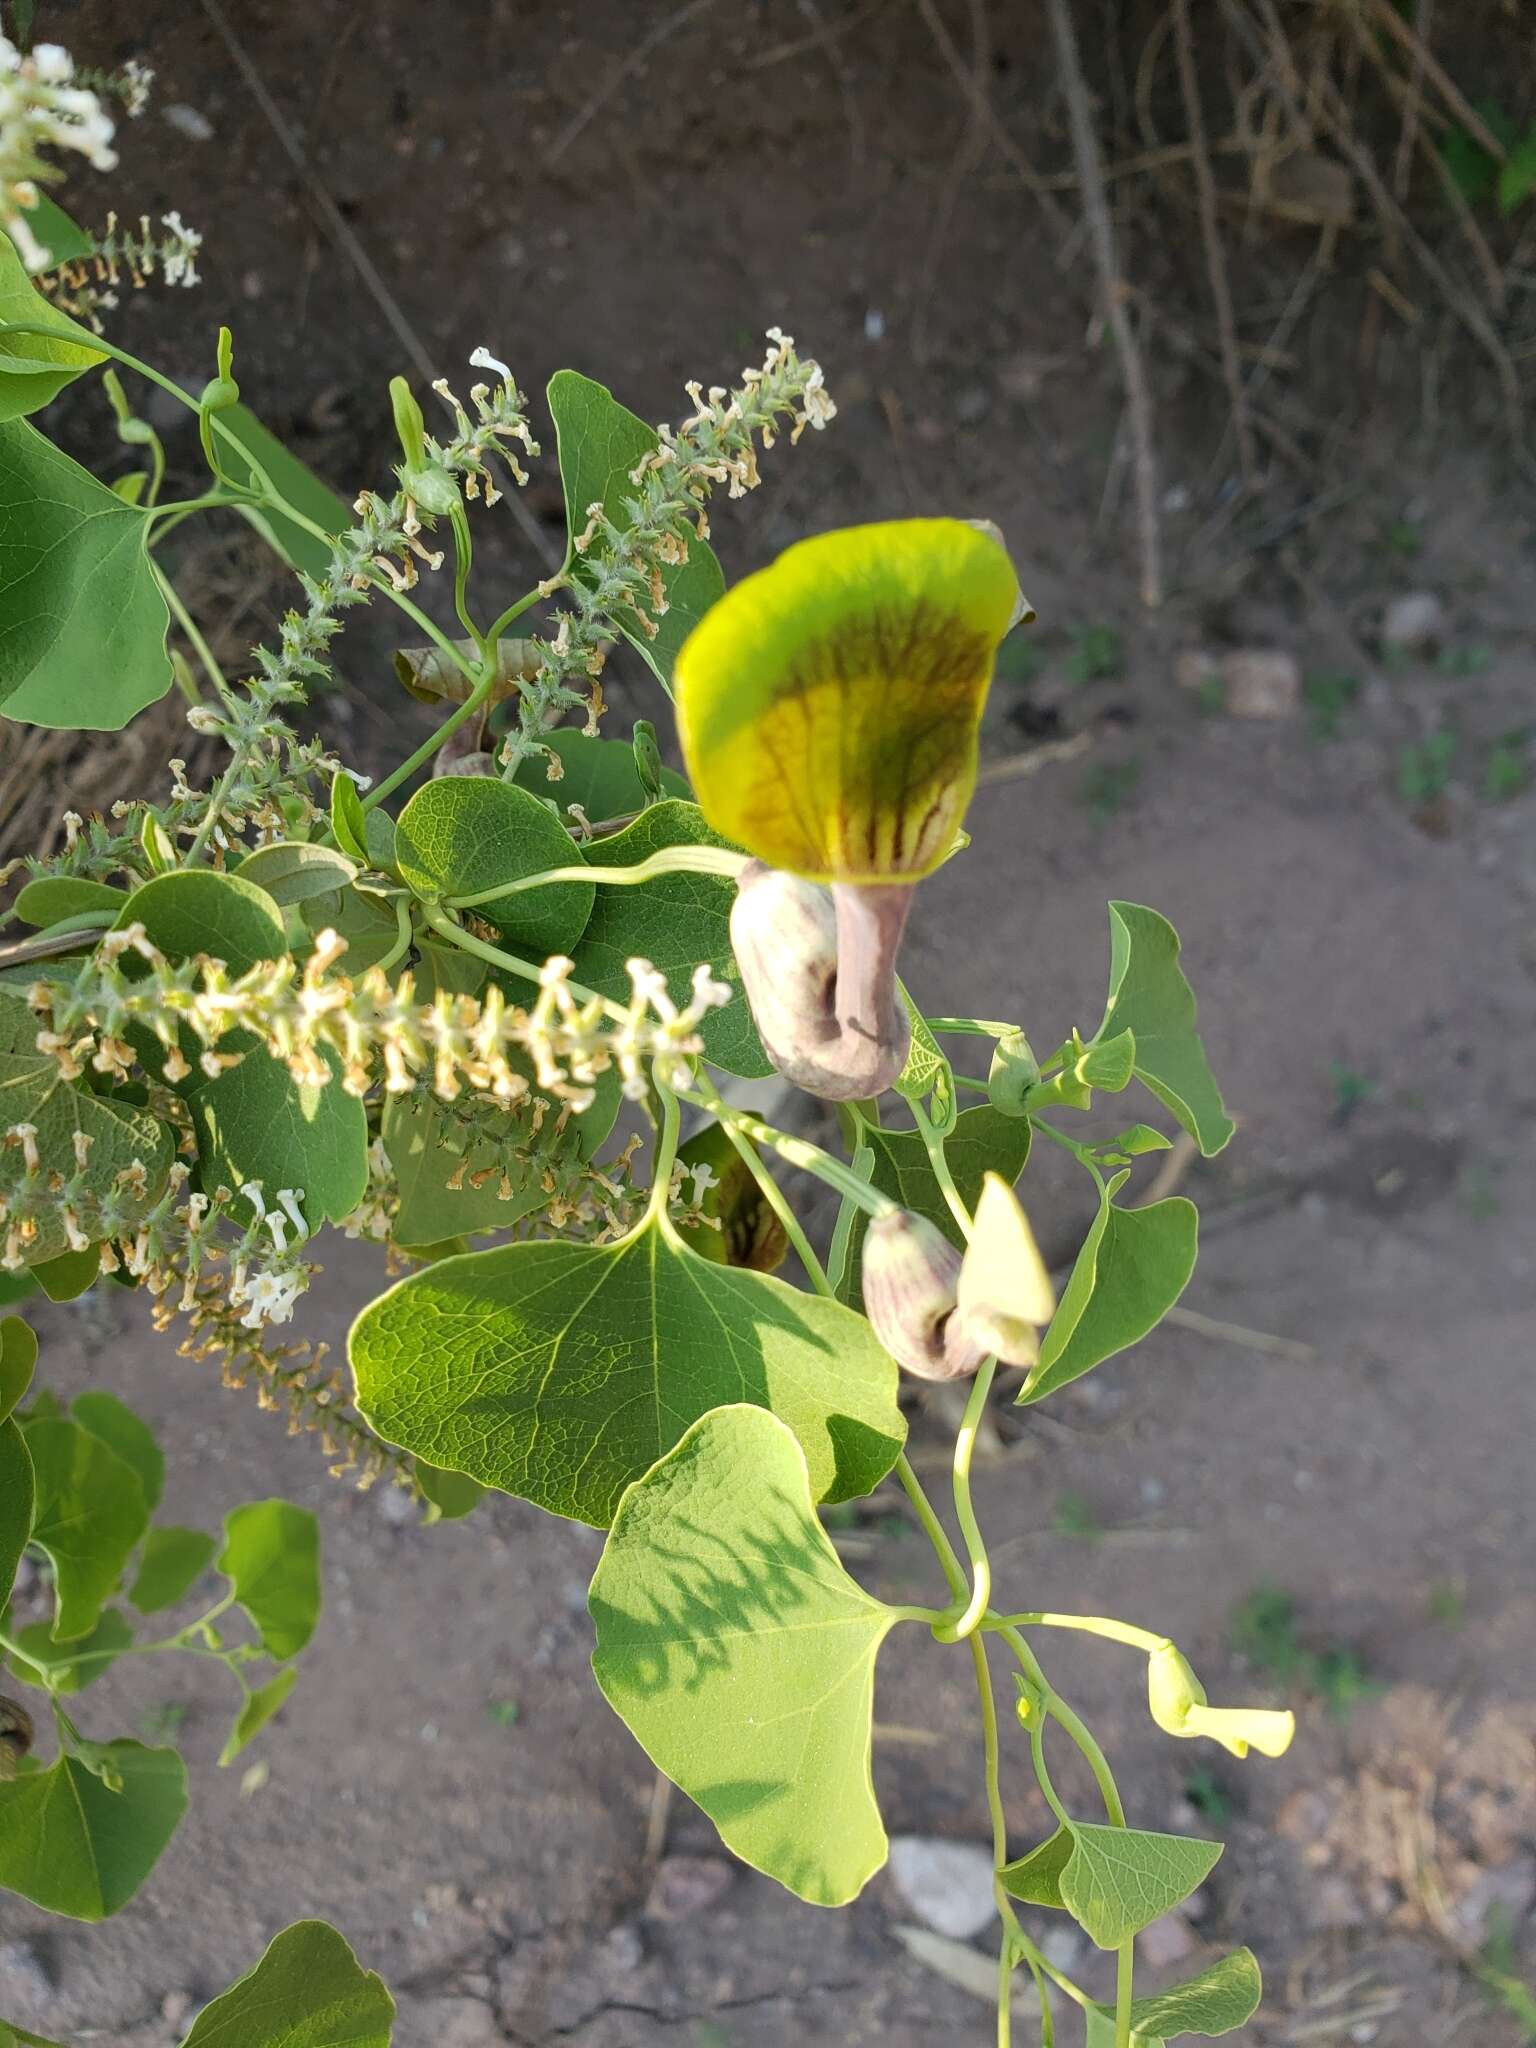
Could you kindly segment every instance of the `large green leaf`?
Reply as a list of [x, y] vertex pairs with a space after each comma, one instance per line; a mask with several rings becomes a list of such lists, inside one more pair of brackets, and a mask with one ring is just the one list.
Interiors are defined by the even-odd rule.
[[12, 907], [17, 917], [26, 924], [41, 929], [85, 913], [100, 912], [103, 924], [112, 921], [125, 899], [125, 890], [86, 878], [71, 876], [40, 876], [26, 883], [19, 892]]
[[[173, 1140], [167, 1127], [146, 1110], [94, 1094], [62, 1080], [53, 1056], [0, 1050], [0, 1131], [22, 1123], [33, 1125], [41, 1175], [54, 1185], [79, 1178], [98, 1199], [116, 1190], [130, 1217], [149, 1209], [162, 1192], [173, 1157]], [[28, 1262], [40, 1264], [62, 1259], [74, 1249], [60, 1204], [51, 1200], [46, 1207], [28, 1204], [37, 1232], [26, 1247]], [[19, 1144], [0, 1147], [0, 1201], [28, 1180], [25, 1152]], [[14, 998], [0, 992], [0, 1038], [38, 1032], [37, 1020]], [[137, 1167], [145, 1169], [136, 1191], [117, 1187], [118, 1176]], [[88, 1142], [83, 1169], [76, 1155], [77, 1134]]]
[[25, 1396], [32, 1381], [38, 1350], [37, 1338], [29, 1325], [17, 1316], [0, 1317], [0, 1421], [5, 1421]]
[[[54, 728], [116, 731], [171, 686], [172, 670], [165, 642], [169, 614], [145, 551], [146, 519], [21, 419], [0, 422], [0, 711], [13, 720]], [[0, 397], [9, 380], [0, 376]]]
[[1114, 1948], [1168, 1912], [1200, 1886], [1224, 1851], [1220, 1842], [1073, 1821], [1059, 1829], [1050, 1840], [1000, 1873], [1004, 1889], [1030, 1903], [1065, 1907], [1100, 1948]]
[[182, 2048], [388, 2048], [396, 2007], [379, 1976], [362, 1969], [344, 1938], [325, 1923], [310, 1920], [294, 1924], [276, 1936], [257, 1965], [199, 2013]]
[[[582, 854], [550, 811], [526, 790], [489, 777], [454, 776], [430, 781], [411, 798], [396, 823], [396, 860], [400, 875], [419, 896], [446, 898], [468, 897], [552, 868], [582, 866]], [[592, 912], [593, 884], [574, 880], [511, 895], [478, 906], [475, 914], [492, 924], [505, 939], [542, 960], [546, 955], [572, 952]]]
[[[0, 333], [0, 423], [46, 407], [69, 382], [104, 360], [88, 331], [52, 306], [34, 287], [12, 242], [0, 232], [0, 324], [45, 326], [47, 334]], [[37, 238], [52, 251], [48, 216], [31, 222]]]
[[28, 209], [28, 225], [35, 239], [48, 251], [48, 270], [93, 253], [96, 245], [92, 238], [44, 191], [39, 190]]
[[[693, 967], [702, 962], [735, 992], [730, 1003], [709, 1013], [700, 1030], [708, 1060], [737, 1075], [762, 1078], [773, 1071], [757, 1037], [730, 942], [729, 921], [736, 894], [734, 884], [724, 877], [695, 872], [660, 875], [637, 886], [599, 885], [593, 911], [575, 955], [575, 980], [617, 1000], [628, 1000], [631, 986], [625, 963], [634, 956], [648, 959], [666, 978], [675, 1001], [687, 1002]], [[620, 833], [590, 843], [583, 849], [589, 866], [618, 867], [639, 865], [664, 847], [690, 845], [725, 847], [728, 843], [710, 830], [695, 805], [670, 798], [650, 808]]]
[[[1246, 1947], [1228, 1954], [1196, 1977], [1149, 1996], [1133, 2000], [1131, 2010], [1133, 2037], [1139, 2048], [1158, 2048], [1163, 2041], [1190, 2034], [1209, 2038], [1231, 2033], [1251, 2019], [1262, 1997], [1262, 1980], [1257, 1961]], [[1114, 2048], [1114, 2007], [1100, 2004], [1088, 2013], [1087, 2048]]]
[[[534, 753], [520, 764], [513, 779], [520, 786], [568, 811], [574, 805], [593, 826], [641, 811], [647, 798], [636, 766], [633, 746], [627, 742], [589, 736], [577, 728], [559, 728], [544, 735], [541, 743], [558, 757], [563, 773], [552, 780], [545, 757]], [[684, 777], [664, 765], [660, 772], [662, 790], [669, 796], [687, 799], [690, 789]]]
[[0, 1613], [4, 1612], [19, 1564], [31, 1532], [34, 1503], [34, 1473], [21, 1430], [13, 1419], [0, 1422]]
[[358, 872], [357, 863], [339, 850], [303, 842], [274, 842], [251, 851], [241, 863], [239, 878], [262, 889], [277, 906], [291, 905], [347, 888]]
[[869, 1597], [846, 1573], [815, 1514], [814, 1489], [801, 1448], [785, 1425], [757, 1408], [736, 1405], [705, 1415], [622, 1499], [588, 1596], [597, 1636], [592, 1665], [601, 1689], [659, 1768], [704, 1809], [734, 1853], [811, 1903], [834, 1906], [850, 1901], [885, 1860], [887, 1845], [871, 1778], [873, 1676], [877, 1649], [900, 1614]]
[[210, 1564], [216, 1547], [214, 1537], [202, 1531], [182, 1526], [162, 1525], [150, 1529], [136, 1576], [128, 1596], [133, 1606], [144, 1614], [156, 1613], [176, 1604], [189, 1591]]
[[252, 879], [208, 869], [190, 868], [159, 875], [139, 886], [123, 905], [116, 919], [117, 930], [141, 923], [150, 942], [175, 962], [203, 955], [222, 961], [231, 974], [241, 975], [261, 962], [281, 959], [289, 952], [286, 933], [277, 902]]
[[341, 1087], [339, 1059], [327, 1048], [323, 1054], [334, 1078], [323, 1086], [299, 1082], [284, 1065], [259, 1046], [249, 1045], [238, 1065], [187, 1092], [197, 1132], [201, 1178], [208, 1189], [222, 1184], [235, 1191], [251, 1180], [261, 1182], [269, 1207], [284, 1188], [302, 1194], [302, 1209], [311, 1231], [326, 1220], [337, 1221], [359, 1206], [367, 1187], [367, 1122], [364, 1104]]
[[[606, 387], [572, 370], [558, 371], [547, 386], [547, 401], [556, 427], [558, 455], [571, 545], [568, 551], [569, 572], [587, 583], [592, 575], [582, 555], [574, 551], [574, 539], [587, 527], [589, 507], [599, 502], [615, 527], [628, 530], [640, 495], [629, 474], [660, 445], [654, 431], [612, 397]], [[625, 606], [613, 610], [612, 620], [669, 689], [677, 652], [695, 624], [725, 591], [724, 577], [714, 553], [703, 540], [690, 539], [686, 561], [659, 569], [667, 609], [653, 620], [657, 630], [649, 635]]]
[[1129, 1029], [1135, 1036], [1135, 1073], [1195, 1139], [1204, 1157], [1214, 1156], [1227, 1144], [1234, 1130], [1196, 1030], [1196, 1001], [1179, 964], [1180, 942], [1172, 925], [1156, 911], [1126, 901], [1110, 902], [1111, 962], [1107, 1011], [1095, 1037], [1103, 1041]]
[[107, 1444], [137, 1474], [143, 1490], [146, 1508], [152, 1514], [163, 1493], [165, 1461], [154, 1433], [119, 1397], [107, 1390], [95, 1389], [79, 1395], [71, 1406], [72, 1418]]
[[[560, 1150], [588, 1159], [613, 1128], [620, 1100], [618, 1072], [610, 1069], [598, 1077], [592, 1107], [568, 1122], [557, 1138], [561, 1107], [550, 1103], [539, 1113], [532, 1095], [511, 1110], [478, 1114], [472, 1126], [461, 1121], [426, 1088], [386, 1095], [380, 1134], [398, 1180], [400, 1204], [392, 1235], [402, 1245], [433, 1245], [452, 1237], [504, 1229], [550, 1201], [543, 1180], [549, 1158]], [[508, 1063], [533, 1076], [514, 1049]], [[537, 1135], [531, 1134], [534, 1115], [542, 1117]]]
[[397, 1285], [361, 1313], [350, 1336], [358, 1405], [381, 1435], [432, 1462], [596, 1527], [609, 1524], [621, 1494], [704, 1413], [726, 1402], [756, 1401], [790, 1425], [805, 1451], [817, 1499], [841, 1500], [866, 1494], [893, 1465], [904, 1438], [895, 1367], [861, 1316], [759, 1273], [709, 1263], [684, 1247], [669, 1226], [652, 1220], [615, 1245], [526, 1242], [443, 1260]]
[[1124, 1176], [1117, 1176], [1105, 1193], [1043, 1342], [1039, 1362], [1017, 1398], [1020, 1406], [1040, 1400], [1144, 1337], [1178, 1300], [1194, 1269], [1198, 1240], [1198, 1212], [1190, 1201], [1178, 1196], [1130, 1211], [1115, 1207], [1109, 1195]]
[[[303, 1193], [303, 1212], [311, 1229], [344, 1216], [357, 1206], [367, 1186], [367, 1118], [363, 1105], [340, 1086], [340, 1063], [328, 1050], [324, 1055], [334, 1078], [326, 1085], [301, 1083], [248, 1033], [233, 1033], [220, 1048], [242, 1054], [238, 1064], [209, 1079], [197, 1068], [182, 1085], [198, 1134], [200, 1178], [206, 1191], [222, 1185], [237, 1193], [247, 1182], [260, 1182], [269, 1207], [283, 1189]], [[142, 922], [150, 941], [175, 962], [203, 954], [222, 960], [232, 973], [243, 974], [260, 962], [284, 958], [289, 949], [281, 911], [271, 895], [246, 877], [196, 869], [162, 874], [136, 889], [118, 918], [119, 927]], [[147, 1036], [140, 1034], [141, 1051], [152, 1058]]]
[[[1029, 1158], [1032, 1130], [1027, 1119], [1008, 1116], [985, 1104], [962, 1111], [945, 1142], [945, 1156], [962, 1199], [972, 1210], [979, 1199], [986, 1171], [994, 1171], [1011, 1185], [1020, 1177]], [[872, 1184], [898, 1203], [933, 1222], [958, 1248], [963, 1247], [963, 1237], [934, 1175], [924, 1141], [916, 1131], [881, 1129], [866, 1132], [874, 1155]], [[854, 1224], [847, 1262], [837, 1288], [839, 1298], [852, 1304], [860, 1300], [862, 1242], [867, 1223], [861, 1212]]]
[[[237, 482], [251, 480], [250, 457], [260, 464], [282, 498], [329, 535], [336, 536], [350, 529], [355, 517], [344, 502], [276, 438], [245, 405], [239, 403], [212, 416], [225, 467]], [[281, 511], [266, 505], [249, 510], [245, 516], [291, 566], [319, 579], [330, 568], [331, 548]]]
[[93, 1432], [67, 1418], [45, 1417], [26, 1424], [26, 1445], [35, 1471], [36, 1503], [31, 1540], [46, 1552], [54, 1566], [56, 1606], [53, 1634], [56, 1641], [73, 1641], [89, 1632], [118, 1583], [129, 1556], [147, 1528], [148, 1514], [139, 1475]]
[[275, 1659], [286, 1660], [296, 1655], [308, 1644], [319, 1616], [321, 1601], [318, 1521], [312, 1513], [280, 1498], [237, 1507], [225, 1519], [225, 1541], [217, 1567], [231, 1582], [237, 1602], [258, 1629], [264, 1649]]
[[174, 1749], [151, 1749], [123, 1739], [93, 1749], [92, 1755], [121, 1779], [121, 1790], [113, 1790], [75, 1754], [62, 1756], [49, 1768], [22, 1772], [14, 1781], [0, 1783], [0, 1885], [17, 1892], [45, 1910], [93, 1923], [119, 1911], [140, 1887], [172, 1835], [186, 1807], [186, 1770]]

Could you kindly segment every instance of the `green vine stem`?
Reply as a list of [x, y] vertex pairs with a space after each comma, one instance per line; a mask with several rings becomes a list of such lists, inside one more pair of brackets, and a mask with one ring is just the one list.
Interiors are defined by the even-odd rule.
[[451, 909], [467, 910], [556, 883], [581, 880], [602, 885], [634, 886], [668, 873], [691, 872], [723, 877], [735, 881], [748, 858], [725, 848], [679, 845], [663, 848], [640, 863], [624, 867], [596, 867], [586, 863], [546, 870], [473, 894], [445, 899]]

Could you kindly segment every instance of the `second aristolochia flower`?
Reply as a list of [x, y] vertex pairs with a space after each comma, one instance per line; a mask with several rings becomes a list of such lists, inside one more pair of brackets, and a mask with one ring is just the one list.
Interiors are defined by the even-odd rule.
[[803, 541], [731, 590], [689, 635], [677, 662], [679, 725], [691, 780], [709, 822], [771, 866], [825, 882], [898, 883], [914, 881], [936, 869], [950, 850], [976, 781], [977, 731], [998, 644], [1014, 618], [1020, 595], [1009, 556], [991, 531], [954, 519], [920, 519], [850, 528]]

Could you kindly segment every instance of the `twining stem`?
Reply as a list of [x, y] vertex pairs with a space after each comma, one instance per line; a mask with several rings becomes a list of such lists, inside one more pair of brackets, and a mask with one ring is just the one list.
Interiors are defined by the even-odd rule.
[[[455, 731], [480, 712], [489, 700], [496, 681], [496, 661], [492, 651], [487, 672], [476, 681], [465, 701], [454, 709], [428, 739], [386, 776], [379, 781], [363, 800], [364, 811], [373, 808], [428, 761]], [[445, 650], [451, 650], [455, 666], [471, 676], [475, 673], [446, 639], [433, 627], [430, 635]]]
[[971, 1570], [971, 1595], [962, 1613], [935, 1632], [939, 1641], [960, 1641], [976, 1632], [991, 1600], [991, 1567], [971, 1496], [970, 1469], [976, 1438], [996, 1370], [996, 1358], [987, 1357], [976, 1374], [956, 1438], [953, 1467], [953, 1491], [955, 1508]]
[[815, 1292], [827, 1297], [833, 1297], [835, 1290], [804, 1229], [786, 1198], [754, 1147], [728, 1117], [720, 1114], [727, 1107], [702, 1068], [697, 1076], [699, 1089], [711, 1103], [727, 1139], [747, 1168], [800, 1260]]
[[[998, 1629], [1013, 1650], [1040, 1695], [1043, 1713], [1056, 1720], [1077, 1746], [1091, 1768], [1112, 1827], [1126, 1827], [1125, 1811], [1112, 1771], [1098, 1743], [1076, 1712], [1054, 1691], [1032, 1650], [1016, 1627], [1003, 1622]], [[1134, 1936], [1118, 1947], [1115, 2048], [1129, 2048], [1134, 1968]], [[1044, 1768], [1041, 1717], [1032, 1718], [1031, 1729], [1037, 1777], [1060, 1822], [1069, 1825], [1068, 1816], [1056, 1796]]]
[[228, 689], [227, 681], [217, 660], [171, 580], [156, 562], [151, 561], [150, 566], [156, 582], [181, 631], [192, 647], [206, 673], [217, 689], [224, 691]]
[[674, 846], [662, 848], [639, 864], [621, 867], [596, 866], [584, 863], [542, 871], [477, 893], [445, 899], [453, 909], [470, 909], [555, 883], [572, 881], [625, 886], [640, 884], [662, 874], [678, 872], [696, 872], [736, 879], [749, 857], [724, 848], [701, 846]]
[[929, 1159], [931, 1169], [947, 1204], [965, 1239], [969, 1240], [972, 1224], [970, 1213], [959, 1193], [945, 1154], [945, 1139], [925, 1113], [920, 1103], [913, 1101], [909, 1105]]
[[[521, 978], [537, 984], [543, 972], [542, 965], [508, 953], [466, 931], [438, 909], [425, 904], [422, 909], [423, 921], [454, 945]], [[578, 1003], [598, 1003], [605, 1014], [614, 1021], [626, 1022], [629, 1013], [620, 1005], [574, 982], [567, 981], [565, 985]]]
[[677, 1095], [653, 1076], [652, 1084], [661, 1103], [662, 1121], [656, 1138], [651, 1191], [646, 1213], [647, 1222], [665, 1219], [669, 1211], [672, 1172], [677, 1152], [680, 1129], [680, 1107]]
[[958, 1556], [904, 1451], [898, 1458], [895, 1471], [936, 1553], [949, 1585], [953, 1600], [958, 1603], [966, 1599], [967, 1579]]
[[[878, 1190], [864, 1183], [843, 1163], [809, 1141], [783, 1133], [759, 1119], [722, 1102], [717, 1106], [697, 1091], [684, 1091], [684, 1098], [715, 1110], [722, 1122], [730, 1122], [750, 1138], [773, 1149], [790, 1164], [814, 1174], [858, 1205], [867, 1214], [875, 1218], [895, 1212], [897, 1205]], [[579, 1001], [583, 992], [575, 990]]]
[[987, 1614], [981, 1626], [998, 1631], [1042, 1626], [1089, 1633], [1141, 1650], [1150, 1655], [1163, 1648], [1168, 1638], [1113, 1619], [1093, 1616], [1078, 1616], [1048, 1612], [1029, 1612], [1004, 1615]]

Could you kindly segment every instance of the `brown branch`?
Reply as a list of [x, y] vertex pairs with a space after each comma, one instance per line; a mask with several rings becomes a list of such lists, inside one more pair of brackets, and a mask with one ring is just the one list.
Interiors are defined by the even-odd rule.
[[1240, 469], [1245, 480], [1251, 482], [1257, 466], [1254, 436], [1248, 416], [1245, 388], [1238, 353], [1232, 298], [1222, 246], [1216, 187], [1209, 157], [1190, 20], [1189, 0], [1173, 0], [1176, 52], [1186, 119], [1193, 151], [1192, 161], [1199, 202], [1199, 214], [1211, 294], [1216, 313], [1222, 369], [1227, 388]]
[[1067, 102], [1075, 157], [1081, 183], [1084, 214], [1090, 230], [1107, 319], [1120, 359], [1132, 434], [1141, 558], [1141, 596], [1147, 607], [1159, 607], [1164, 593], [1151, 399], [1143, 360], [1127, 311], [1128, 290], [1119, 263], [1102, 173], [1102, 161], [1094, 128], [1069, 0], [1048, 0], [1063, 89]]
[[919, 11], [937, 48], [971, 102], [976, 116], [990, 135], [993, 144], [1039, 202], [1043, 215], [1056, 233], [1064, 237], [1071, 229], [1067, 216], [1050, 195], [1049, 181], [1042, 177], [1004, 129], [987, 92], [983, 75], [968, 65], [932, 0], [918, 0]]
[[1414, 63], [1433, 81], [1448, 105], [1479, 145], [1502, 165], [1508, 152], [1431, 52], [1423, 35], [1403, 21], [1389, 0], [1371, 0], [1373, 11], [1380, 23], [1414, 59]]

